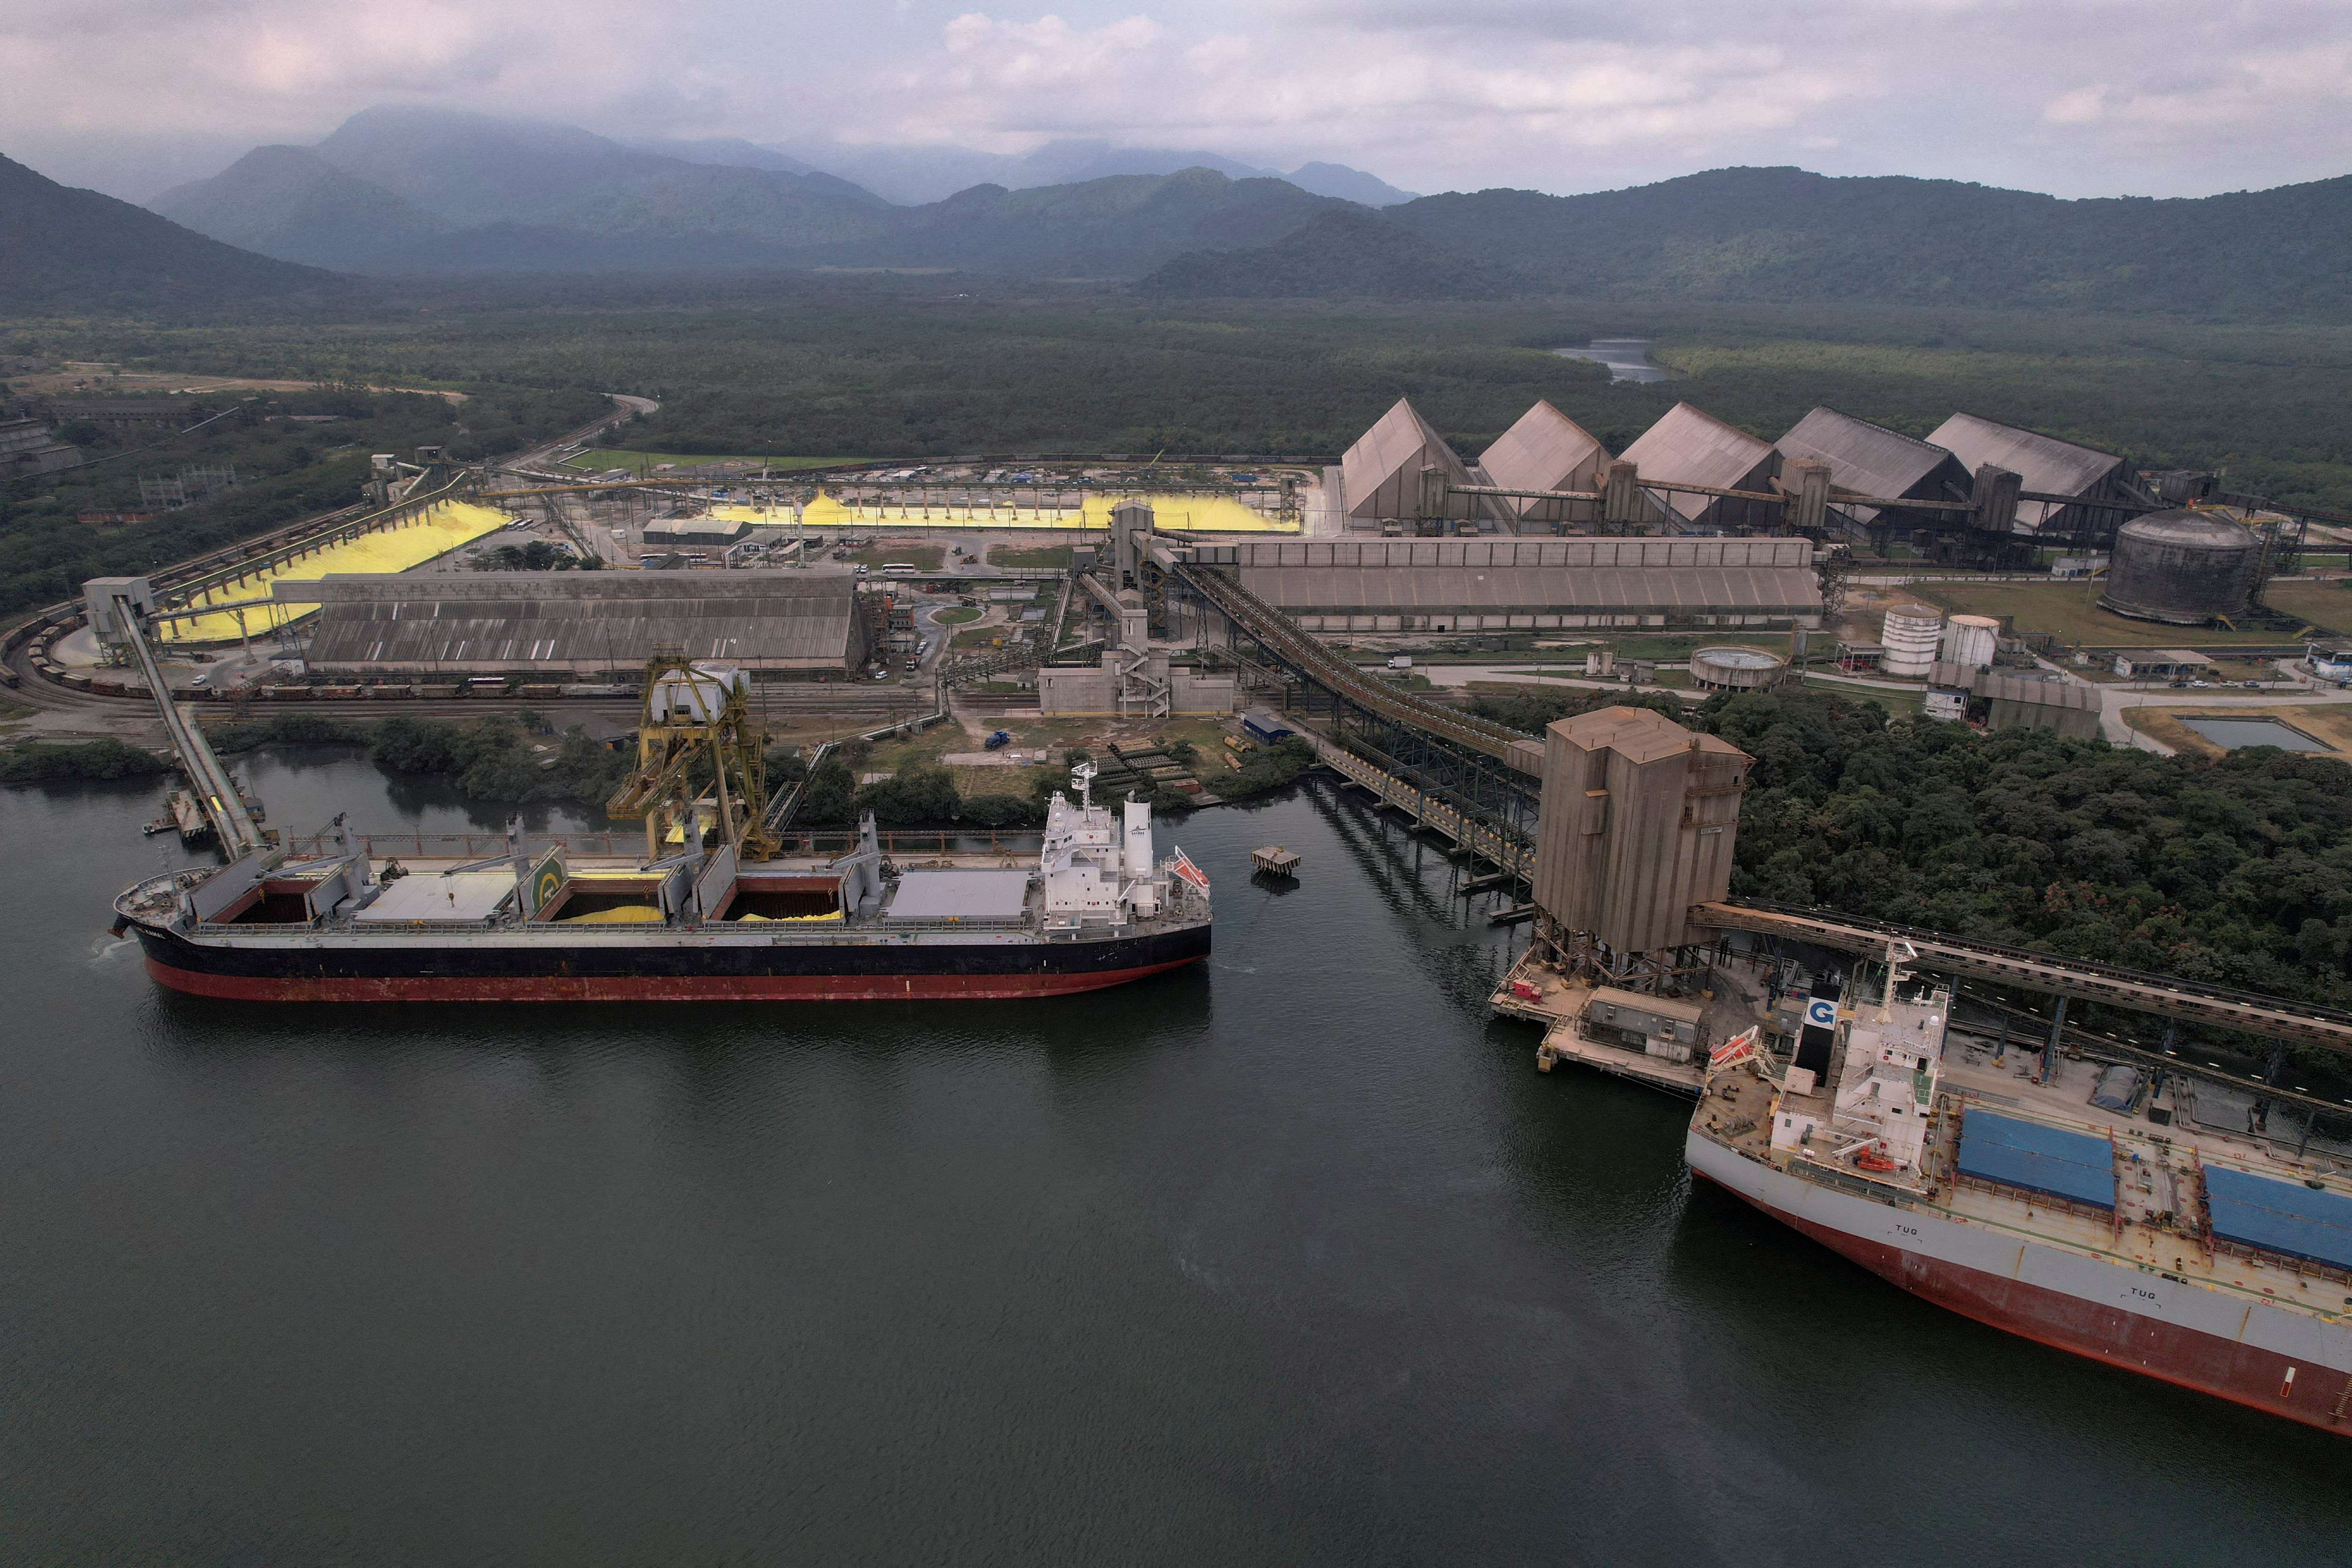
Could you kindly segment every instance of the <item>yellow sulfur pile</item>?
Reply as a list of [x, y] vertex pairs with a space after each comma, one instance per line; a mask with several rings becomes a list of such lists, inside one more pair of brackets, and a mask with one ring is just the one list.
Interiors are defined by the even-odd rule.
[[[1080, 509], [1054, 509], [900, 504], [847, 506], [822, 493], [803, 510], [802, 524], [812, 529], [929, 524], [945, 527], [1060, 530], [1108, 530], [1112, 507], [1134, 499], [1153, 507], [1156, 525], [1176, 531], [1297, 533], [1299, 525], [1265, 516], [1229, 498], [1205, 495], [1156, 494], [1117, 496], [1088, 492]], [[721, 504], [712, 507], [710, 515], [722, 520], [776, 524], [789, 520], [784, 511]]]
[[[308, 581], [340, 573], [398, 573], [411, 569], [513, 521], [509, 515], [493, 508], [450, 500], [393, 528], [371, 532], [207, 591], [189, 607], [266, 598], [277, 581]], [[168, 622], [163, 640], [169, 642], [217, 642], [236, 639], [245, 634], [234, 611]], [[292, 616], [309, 613], [310, 605], [252, 606], [242, 612], [247, 627], [257, 635]]]
[[660, 910], [656, 906], [633, 904], [590, 911], [580, 914], [561, 917], [560, 923], [660, 922], [664, 918]]

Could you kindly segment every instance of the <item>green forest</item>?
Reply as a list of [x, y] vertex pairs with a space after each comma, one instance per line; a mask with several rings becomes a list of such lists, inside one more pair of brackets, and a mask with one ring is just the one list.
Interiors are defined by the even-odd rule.
[[[2145, 468], [2202, 467], [2279, 499], [2352, 509], [2352, 328], [2231, 325], [1919, 306], [1783, 306], [1564, 300], [1442, 302], [1150, 300], [1120, 286], [806, 275], [751, 281], [542, 280], [444, 285], [337, 325], [254, 319], [174, 326], [58, 322], [0, 331], [0, 350], [187, 370], [470, 388], [493, 399], [623, 391], [659, 397], [661, 411], [628, 427], [618, 445], [647, 452], [887, 458], [982, 452], [1238, 451], [1310, 458], [1335, 456], [1403, 395], [1472, 458], [1540, 396], [1619, 450], [1681, 399], [1769, 439], [1822, 403], [1919, 435], [1958, 408], [2123, 453]], [[1601, 336], [1647, 336], [1674, 380], [1612, 385], [1600, 366], [1548, 352]]]
[[[1739, 824], [1734, 895], [1831, 910], [2342, 1007], [2352, 1003], [2352, 771], [2334, 759], [2255, 747], [2212, 759], [2158, 754], [2029, 729], [1982, 735], [1957, 725], [1890, 721], [1877, 703], [1818, 691], [1714, 696], [1682, 721], [1723, 736], [1757, 759]], [[1481, 703], [1489, 715], [1518, 726], [1622, 699], [1548, 692]]]

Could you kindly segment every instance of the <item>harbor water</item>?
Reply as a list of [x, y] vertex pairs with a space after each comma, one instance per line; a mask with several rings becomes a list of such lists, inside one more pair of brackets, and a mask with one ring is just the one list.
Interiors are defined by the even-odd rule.
[[[1587, 1072], [1533, 1070], [1533, 1028], [1488, 1017], [1485, 1000], [1526, 932], [1490, 930], [1442, 851], [1320, 783], [1265, 805], [1162, 826], [1215, 879], [1217, 955], [1194, 971], [1076, 998], [954, 1005], [278, 1006], [214, 1003], [158, 991], [105, 928], [119, 887], [184, 857], [142, 784], [0, 790], [12, 1017], [0, 1040], [7, 1199], [0, 1210], [0, 1560], [30, 1563], [2341, 1563], [2352, 1530], [2352, 1444], [2004, 1336], [1918, 1302], [1685, 1174], [1686, 1102]], [[494, 829], [503, 816], [331, 752], [256, 758], [253, 781], [278, 824], [304, 831], [342, 808], [371, 831]], [[1277, 842], [1305, 858], [1295, 886], [1253, 883], [1249, 849]]]

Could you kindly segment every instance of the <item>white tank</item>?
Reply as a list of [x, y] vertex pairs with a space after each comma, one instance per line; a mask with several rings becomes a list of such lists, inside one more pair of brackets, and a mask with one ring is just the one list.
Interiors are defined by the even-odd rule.
[[2000, 624], [1994, 618], [1978, 616], [1953, 616], [1946, 624], [1942, 634], [1941, 646], [1943, 660], [1972, 668], [1988, 668], [1994, 662]]
[[1927, 677], [1938, 654], [1944, 616], [1938, 612], [1920, 606], [1908, 606], [1889, 611], [1885, 617], [1881, 640], [1885, 651], [1882, 662], [1882, 670], [1888, 675], [1915, 679]]

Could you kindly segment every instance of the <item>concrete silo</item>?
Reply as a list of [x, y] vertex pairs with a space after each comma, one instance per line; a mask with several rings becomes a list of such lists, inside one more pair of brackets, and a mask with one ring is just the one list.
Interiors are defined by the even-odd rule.
[[2000, 623], [1995, 618], [1979, 616], [1955, 615], [1945, 624], [1941, 638], [1941, 657], [1944, 661], [1978, 668], [1989, 668], [1995, 660]]
[[1942, 613], [1919, 605], [1909, 605], [1889, 610], [1885, 617], [1881, 640], [1885, 649], [1881, 668], [1885, 674], [1906, 679], [1926, 678], [1938, 653], [1943, 625]]

